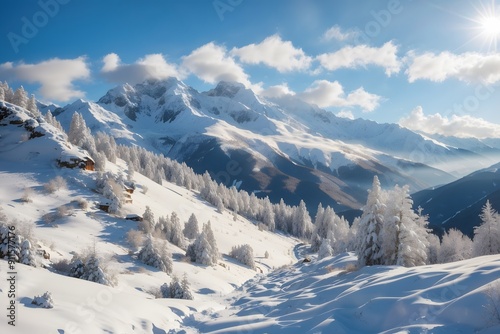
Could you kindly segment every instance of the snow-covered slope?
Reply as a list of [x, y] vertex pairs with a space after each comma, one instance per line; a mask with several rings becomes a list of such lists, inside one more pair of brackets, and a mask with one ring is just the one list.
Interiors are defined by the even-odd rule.
[[301, 262], [248, 282], [227, 300], [231, 307], [217, 312], [199, 314], [184, 320], [184, 324], [191, 327], [185, 333], [235, 333], [239, 332], [258, 333], [477, 333], [498, 333], [500, 326], [498, 311], [500, 307], [500, 256], [489, 256], [453, 263], [412, 268], [389, 266], [364, 267], [360, 270], [353, 269], [352, 264], [356, 259], [346, 253], [334, 258], [327, 258], [310, 264]]
[[[293, 250], [297, 240], [278, 234], [259, 230], [255, 223], [229, 213], [220, 213], [212, 206], [200, 199], [199, 194], [166, 182], [162, 186], [135, 172], [133, 181], [137, 187], [132, 196], [132, 203], [125, 203], [119, 216], [111, 215], [99, 210], [97, 205], [105, 200], [96, 190], [97, 172], [80, 169], [59, 168], [56, 162], [62, 150], [75, 149], [65, 141], [64, 134], [41, 119], [37, 121], [23, 109], [5, 103], [1, 105], [0, 136], [0, 206], [10, 222], [17, 221], [16, 231], [29, 231], [35, 241], [34, 245], [50, 254], [50, 259], [37, 258], [38, 268], [33, 268], [20, 264], [16, 265], [16, 298], [8, 297], [9, 286], [5, 278], [0, 284], [0, 302], [4, 305], [14, 299], [17, 309], [17, 322], [14, 332], [5, 320], [0, 322], [0, 333], [46, 333], [50, 332], [81, 333], [119, 332], [156, 333], [178, 328], [182, 318], [198, 311], [224, 308], [215, 297], [227, 294], [260, 272], [265, 273], [296, 260]], [[137, 228], [137, 222], [124, 219], [127, 214], [143, 214], [148, 205], [156, 217], [170, 215], [175, 211], [183, 224], [193, 212], [197, 217], [200, 227], [209, 220], [222, 257], [214, 267], [188, 263], [184, 256], [186, 251], [168, 243], [168, 250], [173, 256], [173, 275], [181, 277], [185, 274], [191, 286], [195, 302], [169, 299], [155, 299], [152, 293], [164, 283], [169, 283], [173, 277], [152, 267], [142, 264], [130, 251], [130, 247], [126, 240], [126, 232]], [[74, 253], [81, 253], [90, 248], [106, 260], [108, 271], [116, 277], [116, 287], [108, 287], [58, 274], [51, 266], [62, 260], [71, 260]], [[228, 257], [231, 247], [248, 243], [253, 248], [257, 269], [253, 270]], [[46, 290], [51, 292], [56, 306], [50, 310], [35, 308], [31, 303], [34, 296], [43, 294]], [[118, 176], [126, 171], [126, 163], [120, 160], [115, 164], [107, 162], [106, 171]], [[52, 192], [45, 190], [45, 184], [61, 176], [68, 185]], [[0, 259], [0, 272], [7, 273], [7, 262]], [[29, 133], [39, 133], [44, 135], [29, 139]], [[80, 202], [89, 204], [81, 207]]]

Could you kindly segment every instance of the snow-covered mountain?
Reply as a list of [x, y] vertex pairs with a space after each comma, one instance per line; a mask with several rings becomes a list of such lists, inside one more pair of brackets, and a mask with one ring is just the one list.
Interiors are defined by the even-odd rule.
[[[199, 173], [208, 170], [216, 180], [228, 186], [235, 184], [245, 190], [269, 196], [276, 203], [282, 198], [294, 205], [304, 198], [313, 212], [319, 202], [330, 205], [337, 210], [360, 207], [366, 198], [366, 191], [374, 175], [379, 175], [383, 185], [410, 184], [412, 192], [453, 181], [474, 160], [474, 166], [485, 167], [493, 163], [488, 155], [446, 144], [394, 124], [380, 124], [362, 119], [352, 120], [337, 117], [331, 113], [292, 97], [268, 100], [258, 96], [241, 84], [222, 82], [208, 92], [199, 92], [176, 79], [152, 80], [133, 86], [126, 84], [110, 90], [96, 103], [80, 100], [53, 112], [67, 130], [74, 112], [80, 112], [92, 130], [110, 133], [117, 138], [118, 143], [139, 145], [186, 163]], [[494, 149], [489, 154], [499, 151]]]
[[[5, 225], [18, 236], [29, 237], [28, 252], [34, 256], [35, 267], [0, 259], [0, 271], [8, 276], [0, 280], [0, 303], [5, 306], [7, 316], [0, 323], [0, 333], [230, 333], [241, 332], [264, 333], [339, 333], [454, 332], [498, 333], [499, 328], [498, 308], [500, 304], [498, 279], [500, 271], [499, 255], [484, 256], [453, 263], [406, 268], [399, 266], [368, 266], [357, 269], [355, 253], [344, 253], [318, 260], [301, 241], [282, 233], [269, 232], [254, 222], [227, 210], [220, 210], [201, 199], [200, 193], [163, 180], [155, 182], [136, 172], [131, 174], [126, 162], [118, 158], [116, 162], [106, 161], [104, 173], [69, 167], [63, 157], [87, 158], [87, 152], [68, 143], [66, 135], [50, 122], [10, 103], [0, 102], [0, 254], [5, 251]], [[127, 215], [145, 212], [148, 206], [154, 217], [176, 216], [183, 223], [194, 213], [200, 226], [210, 219], [214, 238], [221, 256], [213, 266], [192, 263], [185, 257], [186, 249], [155, 236], [171, 259], [173, 272], [169, 274], [141, 261], [129, 235], [140, 227], [138, 222], [126, 219]], [[131, 131], [125, 132], [131, 125], [95, 104], [77, 100], [73, 105], [90, 119], [100, 117], [105, 121], [93, 123], [95, 131], [107, 123], [110, 129], [125, 134], [122, 138], [138, 144], [147, 143], [146, 139]], [[114, 283], [110, 286], [68, 276], [68, 269], [74, 256], [94, 252], [105, 266], [99, 267]], [[127, 193], [120, 213], [110, 214], [101, 206], [107, 198], [98, 180], [108, 174], [118, 189]], [[161, 287], [175, 282], [174, 276], [186, 278], [194, 300], [161, 298]], [[234, 246], [248, 244], [253, 250], [254, 270], [229, 256]], [[41, 296], [51, 294], [50, 308], [43, 309], [33, 304]], [[119, 188], [126, 178], [133, 188]], [[55, 187], [47, 187], [56, 179], [64, 180]], [[488, 171], [496, 173], [496, 165]]]

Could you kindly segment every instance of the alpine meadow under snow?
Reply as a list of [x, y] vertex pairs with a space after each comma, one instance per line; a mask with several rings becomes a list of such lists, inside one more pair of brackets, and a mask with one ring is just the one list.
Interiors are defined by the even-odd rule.
[[[451, 228], [438, 236], [430, 229], [424, 206], [415, 208], [410, 192], [437, 185], [437, 179], [453, 181], [465, 171], [440, 169], [447, 158], [468, 163], [472, 157], [491, 164], [493, 157], [444, 144], [395, 125], [382, 125], [362, 120], [342, 120], [316, 107], [297, 101], [266, 101], [241, 85], [223, 82], [203, 94], [175, 79], [116, 87], [96, 103], [80, 100], [62, 108], [48, 108], [42, 115], [34, 98], [21, 88], [14, 91], [4, 82], [0, 87], [0, 273], [1, 304], [7, 316], [0, 324], [1, 333], [373, 333], [440, 333], [459, 332], [498, 333], [500, 329], [500, 216], [489, 198], [482, 196], [480, 222], [470, 236]], [[427, 156], [427, 161], [412, 161], [410, 148], [414, 143]], [[348, 222], [339, 209], [362, 209], [360, 216]], [[398, 148], [385, 139], [390, 131], [396, 138]], [[323, 193], [310, 201], [306, 194], [316, 191]], [[363, 180], [354, 180], [357, 173], [363, 174]]]

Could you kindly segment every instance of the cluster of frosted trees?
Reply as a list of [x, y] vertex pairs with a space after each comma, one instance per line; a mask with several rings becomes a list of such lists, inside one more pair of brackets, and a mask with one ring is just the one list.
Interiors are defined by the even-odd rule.
[[453, 228], [444, 234], [441, 240], [427, 228], [428, 224], [427, 217], [422, 214], [422, 209], [414, 210], [408, 186], [401, 187], [397, 186], [389, 190], [382, 190], [378, 179], [375, 175], [362, 216], [355, 219], [351, 227], [344, 218], [335, 214], [334, 210], [329, 207], [325, 209], [320, 204], [318, 208], [311, 239], [311, 249], [318, 252], [318, 259], [348, 251], [355, 251], [358, 256], [359, 266], [372, 265], [399, 265], [409, 267], [427, 264], [443, 263], [461, 260], [476, 256], [500, 253], [500, 216], [491, 206], [488, 201], [484, 207], [481, 216], [482, 224], [474, 229], [474, 242], [460, 231]]
[[87, 254], [83, 255], [75, 254], [70, 264], [69, 275], [73, 277], [94, 282], [101, 284], [108, 285], [112, 286], [114, 284], [113, 279], [108, 273], [101, 258], [99, 257], [94, 248], [94, 250]]
[[183, 299], [190, 300], [194, 299], [192, 294], [188, 280], [185, 273], [181, 281], [174, 275], [170, 284], [164, 283], [160, 288], [162, 298], [168, 298]]
[[0, 100], [2, 100], [13, 104], [28, 110], [32, 115], [32, 116], [36, 118], [41, 116], [37, 106], [35, 97], [33, 94], [28, 98], [28, 93], [24, 89], [22, 85], [14, 91], [9, 86], [6, 82], [0, 82]]
[[30, 228], [22, 227], [20, 223], [16, 221], [9, 221], [0, 206], [0, 258], [12, 260], [19, 263], [36, 267], [34, 242], [32, 237]]

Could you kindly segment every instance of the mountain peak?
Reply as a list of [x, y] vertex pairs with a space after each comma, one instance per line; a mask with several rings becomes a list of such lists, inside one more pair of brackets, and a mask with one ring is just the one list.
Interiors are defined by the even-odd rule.
[[220, 81], [215, 88], [207, 92], [206, 91], [206, 95], [211, 96], [221, 96], [233, 99], [238, 93], [239, 92], [243, 90], [247, 90], [243, 84], [237, 82], [225, 81]]

